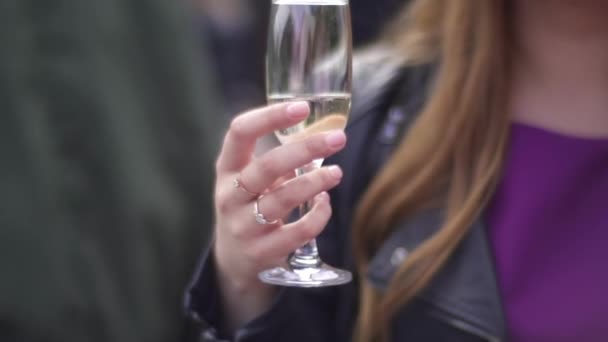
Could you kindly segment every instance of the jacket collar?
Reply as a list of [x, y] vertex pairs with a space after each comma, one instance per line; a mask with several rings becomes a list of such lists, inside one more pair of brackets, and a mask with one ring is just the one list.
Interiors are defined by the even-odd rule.
[[[431, 284], [420, 296], [443, 314], [443, 320], [458, 320], [461, 324], [469, 324], [474, 333], [489, 340], [501, 340], [505, 335], [503, 311], [497, 286], [492, 254], [489, 247], [484, 224], [479, 219], [472, 226], [469, 234]], [[368, 278], [372, 285], [382, 290], [386, 288], [398, 267], [407, 259], [408, 254], [437, 232], [442, 222], [442, 216], [439, 210], [431, 210], [419, 214], [397, 225], [391, 236], [387, 239], [371, 261]]]

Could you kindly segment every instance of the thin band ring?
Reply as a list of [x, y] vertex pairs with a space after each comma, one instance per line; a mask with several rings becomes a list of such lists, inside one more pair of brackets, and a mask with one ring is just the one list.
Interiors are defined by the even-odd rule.
[[240, 179], [240, 175], [234, 179], [233, 182], [233, 187], [242, 191], [246, 193], [254, 198], [256, 198], [260, 196], [260, 194], [251, 191], [246, 188], [243, 183]]
[[254, 210], [253, 212], [256, 222], [261, 225], [273, 225], [278, 223], [279, 221], [280, 220], [276, 219], [272, 221], [268, 221], [262, 213], [260, 212], [259, 207], [259, 202], [263, 196], [260, 196], [255, 200], [254, 205]]

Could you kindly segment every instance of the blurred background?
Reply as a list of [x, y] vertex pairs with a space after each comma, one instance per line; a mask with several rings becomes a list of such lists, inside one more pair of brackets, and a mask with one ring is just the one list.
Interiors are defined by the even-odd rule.
[[[270, 11], [271, 0], [194, 0], [201, 14], [200, 28], [203, 37], [210, 40], [211, 53], [216, 65], [216, 69], [221, 77], [218, 82], [224, 99], [226, 113], [233, 114], [254, 106], [262, 105], [266, 102], [264, 90], [264, 64], [268, 18]], [[396, 13], [407, 0], [349, 0], [352, 12], [353, 36], [353, 43], [355, 48], [371, 43], [380, 33], [384, 25], [390, 18], [392, 14]]]
[[[183, 294], [213, 228], [212, 192], [214, 160], [224, 128], [233, 114], [264, 103], [264, 54], [270, 1], [260, 0], [44, 0], [8, 0], [0, 2], [0, 106], [2, 121], [0, 133], [0, 341], [21, 342], [52, 342], [87, 341], [130, 342], [181, 341], [184, 330], [182, 307]], [[403, 0], [351, 0], [355, 45], [359, 47], [372, 41]]]

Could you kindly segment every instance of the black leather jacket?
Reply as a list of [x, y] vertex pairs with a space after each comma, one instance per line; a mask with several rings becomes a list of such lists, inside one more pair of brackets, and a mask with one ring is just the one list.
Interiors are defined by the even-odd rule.
[[[322, 258], [330, 264], [354, 271], [350, 232], [353, 209], [373, 176], [386, 160], [413, 118], [423, 105], [434, 68], [429, 66], [403, 68], [386, 53], [378, 49], [357, 58], [355, 65], [355, 81], [353, 112], [347, 130], [349, 141], [347, 149], [327, 162], [341, 165], [345, 174], [342, 184], [331, 193], [334, 213], [330, 224], [318, 239]], [[397, 315], [392, 323], [392, 341], [448, 341], [452, 342], [505, 341], [506, 337], [503, 314], [496, 283], [492, 257], [483, 223], [479, 220], [449, 262], [426, 290], [415, 300]], [[187, 308], [195, 327], [192, 341], [219, 341], [224, 339], [242, 342], [256, 342], [281, 341], [298, 342], [351, 341], [356, 316], [358, 298], [357, 281], [344, 286], [319, 289], [283, 288], [269, 312], [243, 327], [232, 337], [221, 336], [213, 327], [218, 325], [219, 311], [212, 261], [204, 260], [188, 294]], [[434, 210], [422, 213], [399, 224], [374, 257], [367, 277], [372, 284], [380, 289], [385, 288], [396, 268], [407, 258], [407, 254], [433, 233], [441, 220], [441, 211]]]

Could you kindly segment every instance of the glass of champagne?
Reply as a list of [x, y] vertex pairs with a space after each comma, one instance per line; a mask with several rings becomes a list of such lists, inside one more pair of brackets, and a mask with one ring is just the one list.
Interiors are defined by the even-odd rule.
[[[266, 91], [269, 104], [292, 101], [308, 101], [311, 113], [303, 123], [274, 133], [283, 145], [321, 132], [345, 128], [351, 104], [352, 56], [352, 36], [349, 0], [272, 0], [272, 6], [268, 40], [266, 67]], [[316, 241], [312, 240], [294, 252], [289, 258], [287, 268], [280, 267], [260, 272], [260, 278], [263, 282], [277, 285], [301, 287], [317, 287], [346, 284], [353, 279], [350, 272], [332, 267], [322, 262], [317, 249]], [[320, 159], [296, 170], [296, 177], [321, 167], [324, 160]], [[300, 218], [309, 211], [314, 204], [310, 201], [300, 206], [299, 211]]]

